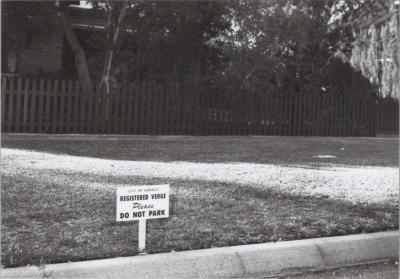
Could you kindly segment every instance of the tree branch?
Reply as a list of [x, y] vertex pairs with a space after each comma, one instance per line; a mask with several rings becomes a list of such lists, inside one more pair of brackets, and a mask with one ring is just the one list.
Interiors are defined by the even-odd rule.
[[335, 54], [332, 54], [328, 59], [325, 65], [323, 66], [318, 70], [303, 77], [303, 79], [307, 79], [319, 74], [322, 74], [332, 61], [335, 57]]

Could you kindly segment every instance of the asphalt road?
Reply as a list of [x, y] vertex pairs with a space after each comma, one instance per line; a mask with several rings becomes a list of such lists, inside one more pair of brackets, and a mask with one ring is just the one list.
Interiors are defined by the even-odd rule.
[[384, 263], [365, 265], [358, 266], [346, 268], [334, 269], [328, 271], [318, 272], [313, 272], [295, 275], [288, 276], [274, 277], [263, 277], [266, 278], [275, 278], [280, 279], [284, 278], [291, 279], [349, 279], [399, 279], [399, 268], [398, 263], [390, 263]]

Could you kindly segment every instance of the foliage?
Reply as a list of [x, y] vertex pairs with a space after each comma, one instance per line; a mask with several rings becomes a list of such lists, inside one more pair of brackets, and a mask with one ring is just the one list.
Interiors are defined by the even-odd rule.
[[[115, 1], [93, 1], [94, 8], [103, 11], [105, 16], [110, 15], [112, 23], [108, 26], [106, 34], [94, 34], [87, 39], [91, 45], [101, 46], [96, 57], [101, 58], [107, 50], [114, 49], [114, 65], [112, 71], [114, 78], [120, 80], [181, 80], [189, 76], [203, 75], [215, 69], [217, 62], [218, 50], [207, 42], [228, 26], [227, 19], [222, 16], [226, 13], [225, 5], [219, 2], [188, 1], [184, 2], [156, 2], [130, 1], [128, 10], [125, 17], [118, 41], [113, 44], [108, 43], [109, 32], [113, 33], [113, 27], [117, 19], [116, 15], [120, 9]], [[92, 59], [92, 62], [99, 64], [102, 59]], [[99, 67], [92, 67], [92, 69], [99, 69]], [[96, 72], [94, 76], [100, 76]], [[108, 2], [112, 4], [107, 6]]]
[[[353, 36], [349, 27], [336, 23], [349, 16], [361, 6], [367, 6], [368, 1], [355, 1], [351, 4], [336, 0], [319, 1], [315, 0], [221, 1], [128, 1], [90, 0], [94, 10], [103, 16], [106, 23], [106, 32], [88, 32], [86, 38], [80, 41], [86, 52], [90, 74], [93, 80], [103, 80], [106, 75], [109, 81], [180, 81], [189, 78], [208, 83], [220, 83], [238, 89], [245, 87], [261, 87], [266, 89], [292, 91], [319, 90], [326, 85], [321, 77], [328, 67], [336, 66], [340, 68], [339, 63], [331, 63], [337, 58], [346, 61], [346, 54], [351, 52]], [[372, 82], [381, 79], [388, 91], [393, 90], [392, 77], [387, 74], [395, 72], [388, 66], [382, 70], [371, 66], [379, 53], [375, 42], [365, 54], [361, 42], [358, 48], [356, 42], [352, 52], [352, 66], [365, 72]], [[369, 34], [365, 33], [365, 38], [378, 41], [382, 34], [390, 33], [388, 28], [383, 31], [371, 29]], [[385, 55], [393, 56], [393, 42], [388, 39], [384, 48]], [[38, 12], [43, 8], [36, 2], [30, 2]], [[124, 3], [129, 3], [125, 14], [120, 18]], [[339, 20], [331, 20], [339, 14], [343, 17]], [[51, 18], [51, 13], [44, 13], [44, 18]], [[19, 14], [14, 8], [14, 13], [23, 18], [23, 13]], [[30, 24], [31, 28], [36, 28], [37, 24]], [[384, 72], [386, 76], [380, 77], [380, 72]], [[357, 60], [365, 60], [361, 65]]]
[[225, 55], [229, 57], [229, 63], [225, 71], [220, 74], [225, 84], [227, 80], [240, 82], [239, 87], [256, 86], [272, 89], [276, 88], [294, 92], [310, 90], [310, 86], [319, 92], [324, 84], [316, 83], [312, 84], [315, 80], [310, 77], [320, 76], [335, 59], [342, 56], [345, 48], [340, 39], [342, 35], [340, 30], [330, 30], [329, 22], [331, 17], [331, 8], [333, 1], [289, 1], [256, 1], [250, 2], [242, 1], [236, 6], [232, 7], [232, 17], [237, 26], [237, 30], [226, 34], [225, 43]]
[[337, 10], [333, 11], [334, 16], [332, 22], [337, 30], [347, 30], [347, 32], [352, 34], [349, 40], [351, 52], [350, 59], [351, 65], [369, 79], [371, 83], [378, 85], [381, 96], [395, 96], [399, 89], [397, 83], [399, 67], [399, 52], [396, 37], [396, 30], [397, 18], [394, 5], [391, 5], [392, 1], [386, 1], [382, 0], [376, 1], [368, 0], [358, 1], [339, 1], [340, 5], [336, 4]]
[[374, 24], [370, 26], [369, 30], [360, 30], [354, 44], [351, 57], [351, 63], [354, 68], [361, 71], [363, 75], [367, 77], [372, 83], [378, 85], [381, 91], [381, 95], [386, 96], [393, 96], [397, 90], [397, 83], [399, 67], [399, 52], [396, 37], [396, 28], [397, 20], [393, 18], [379, 26], [379, 30]]

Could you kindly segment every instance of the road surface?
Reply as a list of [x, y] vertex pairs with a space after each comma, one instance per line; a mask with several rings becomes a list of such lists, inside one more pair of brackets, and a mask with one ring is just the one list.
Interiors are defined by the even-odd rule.
[[399, 279], [399, 267], [397, 262], [395, 263], [391, 262], [389, 263], [383, 263], [366, 265], [344, 268], [337, 269], [333, 269], [328, 271], [318, 272], [313, 272], [295, 275], [286, 276], [270, 277], [262, 277], [265, 278], [273, 278], [280, 279], [284, 278], [291, 279], [349, 279]]

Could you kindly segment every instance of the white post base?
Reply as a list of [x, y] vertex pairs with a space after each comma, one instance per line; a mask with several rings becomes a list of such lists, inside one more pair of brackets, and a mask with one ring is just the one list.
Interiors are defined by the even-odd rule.
[[138, 237], [138, 250], [140, 254], [144, 254], [145, 253], [146, 239], [146, 219], [141, 219], [140, 221], [139, 219]]

